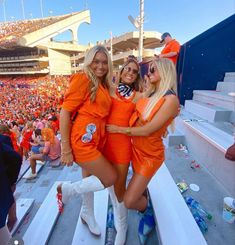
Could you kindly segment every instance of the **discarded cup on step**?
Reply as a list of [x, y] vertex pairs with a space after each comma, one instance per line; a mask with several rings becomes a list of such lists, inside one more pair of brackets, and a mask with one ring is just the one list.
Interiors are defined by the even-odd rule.
[[226, 222], [231, 223], [235, 223], [235, 199], [234, 199], [231, 197], [226, 197], [224, 198], [223, 211], [223, 218]]

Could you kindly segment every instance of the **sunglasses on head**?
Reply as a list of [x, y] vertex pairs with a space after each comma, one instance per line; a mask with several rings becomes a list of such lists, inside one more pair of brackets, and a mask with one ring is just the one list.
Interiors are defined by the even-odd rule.
[[136, 69], [132, 69], [131, 67], [127, 67], [127, 66], [122, 69], [127, 72], [131, 72], [136, 75], [137, 75], [139, 71]]
[[156, 70], [157, 69], [153, 66], [151, 66], [149, 70], [149, 73], [153, 74]]

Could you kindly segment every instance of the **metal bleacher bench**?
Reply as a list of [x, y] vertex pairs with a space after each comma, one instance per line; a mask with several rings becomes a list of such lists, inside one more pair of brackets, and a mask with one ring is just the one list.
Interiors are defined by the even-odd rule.
[[56, 198], [55, 199], [56, 193], [56, 188], [58, 184], [63, 182], [55, 182], [50, 191], [43, 202], [33, 219], [23, 237], [24, 244], [27, 245], [42, 245], [46, 244], [53, 228], [59, 215]]
[[156, 229], [160, 243], [164, 245], [173, 245], [177, 244], [182, 245], [203, 245], [207, 244], [189, 209], [177, 187], [164, 162], [150, 182], [148, 187], [155, 215], [156, 225]]
[[97, 223], [98, 223], [100, 228], [101, 228], [101, 236], [96, 236], [92, 235], [86, 225], [82, 224], [81, 218], [79, 214], [79, 217], [78, 222], [76, 228], [73, 238], [72, 245], [79, 245], [77, 244], [89, 245], [93, 244], [98, 245], [104, 245], [105, 243], [106, 227], [106, 221], [108, 206], [108, 192], [106, 188], [105, 190], [99, 191], [94, 193], [94, 211]]
[[[25, 245], [45, 245], [48, 241], [59, 216], [59, 213], [55, 196], [56, 196], [56, 188], [59, 183], [65, 183], [62, 181], [57, 181], [51, 188], [48, 194], [37, 212], [25, 233], [23, 239]], [[73, 238], [72, 244], [77, 244], [92, 245], [90, 244], [105, 245], [106, 226], [106, 222], [108, 205], [108, 192], [106, 189], [101, 191], [95, 192], [95, 209], [95, 214], [97, 222], [101, 228], [101, 236], [96, 237], [91, 235], [86, 225], [82, 224], [80, 216], [79, 217]]]

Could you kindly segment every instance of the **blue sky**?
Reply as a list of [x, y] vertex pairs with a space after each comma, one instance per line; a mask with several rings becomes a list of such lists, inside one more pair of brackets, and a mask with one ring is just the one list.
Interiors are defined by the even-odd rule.
[[[128, 21], [128, 14], [136, 18], [139, 14], [139, 0], [9, 0], [5, 0], [5, 7], [7, 21], [23, 19], [22, 8], [22, 1], [24, 4], [25, 15], [26, 19], [41, 17], [40, 5], [40, 1], [42, 2], [44, 16], [55, 15], [60, 15], [78, 11], [84, 10], [86, 6], [91, 10], [91, 25], [82, 24], [78, 31], [78, 36], [80, 44], [86, 44], [90, 42], [94, 43], [98, 40], [108, 39], [110, 31], [116, 36], [126, 32], [135, 30], [134, 26]], [[144, 8], [145, 12], [145, 19], [144, 30], [148, 31], [169, 32], [182, 44], [208, 29], [223, 20], [235, 13], [235, 0], [149, 0], [145, 0]], [[4, 0], [0, 0], [0, 22], [4, 21], [3, 2]]]

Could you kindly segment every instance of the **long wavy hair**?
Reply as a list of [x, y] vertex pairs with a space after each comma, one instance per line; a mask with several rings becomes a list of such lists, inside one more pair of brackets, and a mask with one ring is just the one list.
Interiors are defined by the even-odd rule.
[[53, 145], [55, 142], [55, 136], [54, 131], [50, 128], [44, 128], [41, 130], [41, 134], [44, 141], [48, 141]]
[[90, 98], [92, 102], [94, 102], [96, 97], [97, 90], [98, 88], [99, 82], [96, 76], [90, 66], [93, 61], [95, 56], [98, 52], [102, 52], [103, 53], [107, 56], [108, 64], [108, 71], [102, 82], [102, 85], [107, 88], [109, 88], [111, 82], [113, 70], [112, 69], [112, 62], [108, 51], [104, 46], [100, 45], [97, 45], [88, 50], [85, 56], [84, 64], [83, 69], [86, 74], [90, 80], [91, 81], [90, 86], [90, 91], [91, 93]]
[[136, 58], [132, 57], [128, 57], [127, 61], [124, 63], [119, 71], [119, 73], [117, 82], [116, 86], [117, 85], [121, 82], [121, 76], [124, 69], [128, 64], [132, 63], [136, 64], [138, 70], [138, 74], [136, 79], [133, 83], [132, 85], [135, 91], [139, 91], [140, 89], [141, 78], [140, 75], [140, 67], [138, 62]]
[[[156, 86], [157, 84], [151, 84], [147, 96], [150, 96], [149, 101], [144, 111], [143, 116], [144, 119], [147, 119], [155, 105], [157, 104], [160, 99], [160, 98], [164, 96], [168, 90], [169, 90], [173, 91], [177, 96], [177, 79], [176, 70], [175, 66], [171, 60], [164, 58], [160, 58], [158, 59], [154, 59], [150, 65], [149, 67], [151, 67], [155, 65], [157, 67], [160, 78], [160, 80], [157, 88]], [[171, 128], [173, 132], [174, 129], [174, 120], [171, 124]]]

